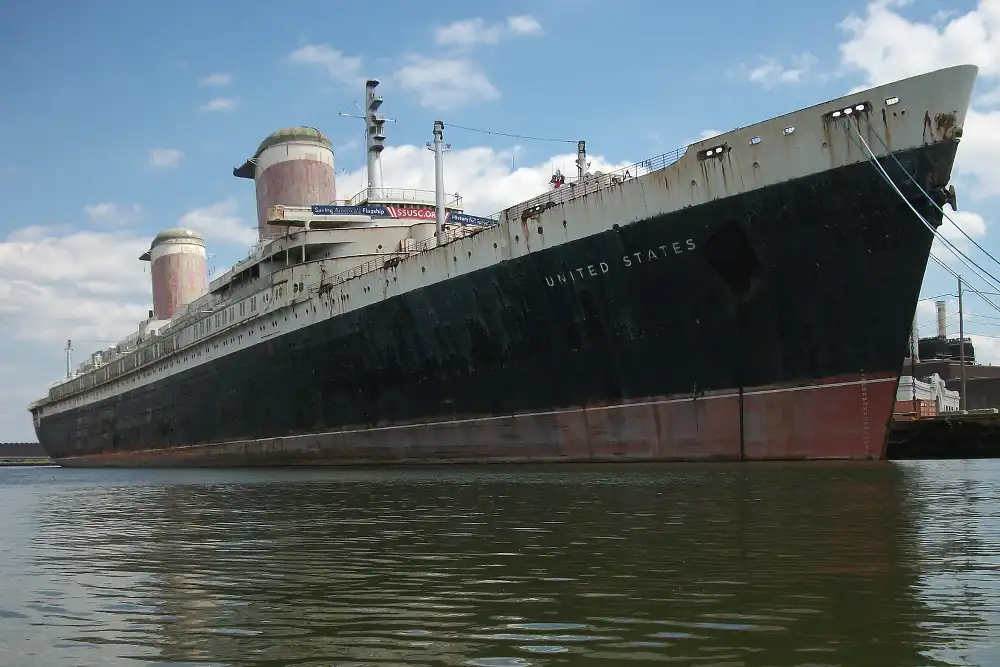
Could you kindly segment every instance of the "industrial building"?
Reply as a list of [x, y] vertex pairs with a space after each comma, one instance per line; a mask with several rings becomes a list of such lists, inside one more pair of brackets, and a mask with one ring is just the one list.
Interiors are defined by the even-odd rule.
[[[963, 351], [966, 382], [966, 410], [1000, 408], [1000, 366], [977, 365], [974, 346], [969, 337], [948, 337], [946, 303], [940, 300], [936, 304], [937, 312], [937, 335], [923, 338], [913, 337], [910, 348], [916, 347], [917, 355], [911, 355], [904, 360], [903, 372], [897, 393], [896, 415], [913, 412], [916, 406], [899, 402], [913, 399], [913, 387], [917, 386], [917, 393], [930, 392], [925, 400], [932, 400], [931, 395], [937, 390], [930, 386], [935, 384], [938, 377], [948, 391], [961, 392]], [[950, 404], [950, 398], [944, 398], [946, 404]], [[928, 386], [922, 389], [921, 384]]]

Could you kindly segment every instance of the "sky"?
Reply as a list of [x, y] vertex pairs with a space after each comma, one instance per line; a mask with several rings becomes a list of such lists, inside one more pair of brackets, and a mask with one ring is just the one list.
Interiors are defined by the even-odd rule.
[[[1000, 164], [1000, 0], [850, 0], [833, 3], [790, 3], [784, 0], [669, 2], [658, 0], [501, 2], [365, 3], [176, 0], [170, 3], [0, 3], [0, 24], [8, 28], [0, 49], [0, 319], [0, 440], [35, 440], [26, 406], [65, 373], [65, 340], [74, 340], [74, 363], [133, 332], [151, 305], [148, 265], [137, 260], [160, 228], [192, 226], [208, 240], [210, 272], [219, 273], [247, 255], [256, 238], [253, 183], [231, 175], [271, 131], [294, 124], [318, 127], [334, 141], [338, 198], [351, 197], [363, 185], [364, 122], [338, 114], [357, 114], [365, 78], [379, 78], [388, 138], [382, 166], [386, 185], [433, 189], [433, 156], [425, 147], [436, 119], [446, 123], [445, 189], [462, 194], [467, 212], [485, 216], [544, 191], [553, 168], [572, 175], [576, 139], [586, 140], [593, 171], [632, 163], [716, 134], [875, 85], [950, 65], [972, 63], [981, 68], [953, 179], [960, 209], [950, 217], [982, 248], [999, 258]], [[1000, 311], [967, 291], [965, 325], [982, 363], [1000, 363]], [[935, 335], [934, 296], [948, 300], [948, 335], [958, 334], [956, 279], [931, 261], [925, 277], [918, 316], [921, 336]], [[994, 276], [1000, 267], [948, 222], [941, 232]], [[933, 253], [982, 292], [998, 291], [965, 267], [937, 240]]]

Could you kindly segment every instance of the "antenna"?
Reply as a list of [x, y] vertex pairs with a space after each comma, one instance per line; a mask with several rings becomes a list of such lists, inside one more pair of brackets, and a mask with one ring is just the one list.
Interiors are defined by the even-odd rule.
[[384, 99], [375, 95], [375, 89], [379, 84], [378, 79], [368, 79], [365, 84], [366, 92], [366, 103], [364, 109], [354, 101], [354, 104], [365, 114], [361, 116], [339, 112], [339, 116], [357, 118], [364, 120], [366, 124], [367, 165], [367, 186], [369, 190], [381, 187], [381, 180], [378, 166], [381, 152], [384, 148], [385, 139], [384, 122], [396, 122], [395, 118], [387, 118], [376, 113]]
[[72, 343], [71, 339], [67, 341], [65, 350], [66, 356], [66, 378], [69, 379], [71, 378], [72, 352]]
[[433, 134], [434, 138], [433, 145], [429, 142], [426, 147], [434, 152], [435, 162], [435, 184], [436, 206], [436, 235], [439, 244], [446, 216], [443, 171], [443, 153], [450, 148], [451, 144], [443, 145], [443, 139], [444, 123], [438, 119], [433, 126]]

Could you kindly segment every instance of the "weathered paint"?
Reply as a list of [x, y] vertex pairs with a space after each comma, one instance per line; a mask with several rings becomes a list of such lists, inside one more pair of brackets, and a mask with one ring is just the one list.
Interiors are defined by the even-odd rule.
[[[274, 438], [340, 429], [380, 429], [422, 420], [475, 419], [542, 410], [570, 409], [744, 387], [799, 386], [824, 378], [896, 373], [903, 355], [932, 236], [865, 159], [856, 143], [845, 143], [837, 156], [822, 138], [823, 113], [845, 103], [840, 100], [704, 141], [671, 166], [574, 199], [517, 206], [504, 213], [507, 223], [320, 290], [316, 264], [294, 267], [268, 275], [267, 300], [253, 313], [236, 312], [223, 329], [202, 336], [195, 324], [170, 335], [180, 352], [87, 392], [36, 404], [40, 438], [63, 456]], [[872, 100], [892, 94], [915, 104], [958, 106], [963, 121], [976, 68], [952, 68], [863, 93]], [[921, 183], [946, 184], [956, 149], [954, 140], [923, 145], [919, 115], [896, 127], [897, 158]], [[894, 162], [884, 166], [928, 219], [939, 223], [941, 214], [923, 201]], [[731, 144], [723, 165], [702, 171], [695, 149]], [[788, 437], [809, 433], [797, 422]], [[859, 320], [868, 324], [862, 331], [848, 325]], [[541, 204], [524, 222], [521, 213]]]
[[[176, 349], [196, 353], [205, 348], [221, 356], [236, 350], [212, 340], [233, 332], [253, 329], [252, 320], [278, 314], [279, 326], [272, 332], [275, 336], [344, 313], [351, 312], [439, 282], [531, 255], [532, 229], [523, 230], [517, 222], [525, 209], [542, 206], [537, 220], [545, 235], [562, 225], [566, 231], [564, 243], [572, 243], [617, 227], [709, 203], [691, 176], [700, 169], [698, 152], [716, 145], [732, 145], [732, 152], [746, 156], [735, 162], [743, 169], [762, 164], [756, 188], [764, 188], [793, 179], [820, 175], [830, 168], [868, 163], [858, 141], [850, 141], [848, 121], [837, 122], [844, 141], [844, 151], [837, 152], [822, 137], [828, 128], [825, 114], [855, 101], [899, 97], [900, 103], [891, 107], [898, 124], [895, 133], [900, 151], [924, 145], [920, 116], [905, 113], [907, 108], [959, 107], [957, 122], [963, 123], [977, 69], [964, 65], [906, 79], [708, 139], [692, 146], [682, 157], [665, 168], [574, 199], [553, 192], [507, 210], [499, 217], [510, 221], [461, 240], [414, 255], [391, 269], [353, 273], [350, 281], [337, 283], [332, 296], [338, 301], [332, 306], [319, 296], [319, 287], [329, 280], [335, 262], [319, 262], [273, 271], [241, 290], [242, 303], [232, 300], [224, 333], [211, 326], [207, 337], [197, 319], [170, 328]], [[147, 380], [133, 377], [84, 394], [72, 394], [72, 398], [39, 401], [47, 413], [88, 404], [143, 384]], [[946, 184], [950, 175], [951, 160], [943, 160], [921, 175], [928, 187]], [[175, 358], [168, 360], [169, 372], [181, 372], [198, 362]], [[309, 288], [303, 293], [282, 291], [280, 285], [301, 282]], [[289, 318], [283, 309], [304, 307], [308, 316]], [[880, 143], [874, 139], [868, 143], [878, 157], [888, 157]], [[668, 180], [686, 184], [683, 188], [659, 187]], [[450, 264], [443, 260], [453, 251], [458, 259]], [[738, 215], [757, 216], [752, 206]], [[374, 289], [386, 280], [391, 280], [387, 290]], [[748, 144], [752, 136], [761, 136], [761, 144]], [[225, 275], [212, 282], [212, 290], [226, 279]], [[252, 298], [258, 303], [255, 311], [246, 307]], [[751, 198], [739, 202], [753, 201], [759, 192], [750, 189]], [[243, 272], [249, 265], [239, 262], [237, 268]], [[786, 127], [795, 127], [794, 133], [785, 135]], [[373, 242], [363, 252], [375, 252]], [[724, 194], [732, 198], [740, 192], [730, 191]], [[740, 184], [750, 183], [741, 173]], [[325, 234], [329, 232], [299, 232], [303, 234]], [[272, 242], [280, 246], [284, 238]]]
[[275, 205], [287, 205], [296, 206], [330, 204], [336, 201], [336, 190], [332, 150], [321, 144], [297, 141], [289, 143], [281, 143], [265, 149], [259, 156], [255, 172], [256, 196], [259, 235], [261, 239], [273, 239], [287, 233], [287, 227], [268, 224], [268, 207]]
[[[347, 310], [337, 288], [320, 299], [326, 314], [307, 302], [256, 320], [202, 351], [209, 363], [190, 350], [180, 358], [187, 367], [145, 371], [139, 385], [103, 399], [97, 406], [46, 412], [39, 429], [41, 442], [61, 456], [277, 438], [343, 429], [364, 433], [419, 422], [490, 419], [496, 416], [612, 405], [753, 387], [800, 386], [835, 377], [894, 378], [903, 357], [932, 236], [868, 163], [762, 189], [746, 198], [729, 198], [534, 252], [530, 255], [379, 301], [364, 309]], [[768, 456], [764, 442], [772, 437], [783, 454], [857, 455], [857, 439], [845, 431], [862, 408], [854, 399], [837, 398], [827, 413], [800, 399], [756, 398], [744, 395], [746, 457]], [[703, 415], [713, 424], [683, 445], [719, 457], [739, 442], [734, 400], [724, 400]], [[530, 423], [528, 432], [498, 436], [519, 446], [490, 456], [528, 457], [520, 445], [546, 442], [581, 421]], [[899, 154], [898, 159], [916, 175], [954, 159], [955, 144], [946, 143]], [[869, 452], [879, 453], [895, 387], [890, 385], [886, 406], [868, 430]], [[425, 258], [428, 271], [454, 272], [460, 243]], [[822, 431], [845, 436], [838, 451], [835, 437], [815, 450], [811, 438]], [[600, 440], [588, 435], [583, 451], [601, 451]], [[927, 202], [916, 205], [930, 220], [941, 220]], [[274, 333], [298, 321], [314, 321], [274, 338]], [[445, 430], [453, 440], [472, 432]], [[674, 409], [660, 417], [684, 420]], [[525, 232], [516, 224], [513, 243]]]
[[208, 288], [206, 254], [203, 244], [181, 243], [170, 243], [157, 246], [151, 250], [151, 276], [154, 310], [154, 317], [159, 320], [168, 320], [181, 308], [205, 294]]
[[806, 385], [747, 388], [744, 392], [745, 439], [741, 448], [739, 397], [735, 391], [708, 392], [698, 397], [651, 397], [626, 403], [498, 416], [412, 423], [386, 427], [349, 429], [295, 436], [118, 452], [58, 459], [59, 464], [70, 466], [199, 466], [416, 464], [527, 462], [788, 460], [848, 459], [876, 459], [884, 457], [884, 431], [899, 375], [890, 373], [872, 377], [831, 378]]

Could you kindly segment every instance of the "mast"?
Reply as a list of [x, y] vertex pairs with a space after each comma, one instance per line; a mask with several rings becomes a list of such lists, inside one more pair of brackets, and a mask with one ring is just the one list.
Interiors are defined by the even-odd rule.
[[587, 164], [586, 157], [586, 142], [581, 139], [578, 143], [578, 152], [576, 164], [577, 168], [577, 182], [580, 183], [583, 181], [586, 171]]
[[383, 187], [378, 172], [378, 160], [383, 149], [386, 137], [384, 131], [385, 118], [376, 114], [384, 99], [375, 95], [375, 89], [379, 84], [378, 79], [367, 79], [366, 84], [366, 96], [365, 111], [366, 133], [367, 169], [368, 189]]
[[69, 379], [72, 375], [71, 371], [72, 349], [72, 345], [71, 340], [67, 340], [67, 344], [65, 349], [66, 357], [66, 378]]
[[367, 79], [365, 85], [365, 105], [363, 109], [357, 102], [353, 103], [365, 114], [361, 116], [339, 112], [339, 116], [358, 118], [365, 121], [366, 133], [366, 163], [367, 179], [366, 188], [368, 192], [367, 201], [372, 199], [372, 189], [380, 189], [382, 186], [379, 168], [380, 155], [384, 148], [385, 137], [384, 126], [386, 121], [395, 122], [395, 118], [387, 118], [376, 113], [383, 102], [382, 98], [375, 93], [375, 89], [379, 84], [378, 79]]
[[433, 146], [435, 165], [435, 185], [436, 207], [436, 233], [439, 243], [446, 215], [445, 206], [445, 202], [443, 168], [443, 135], [444, 125], [442, 121], [437, 120], [434, 122], [433, 131], [434, 139]]

